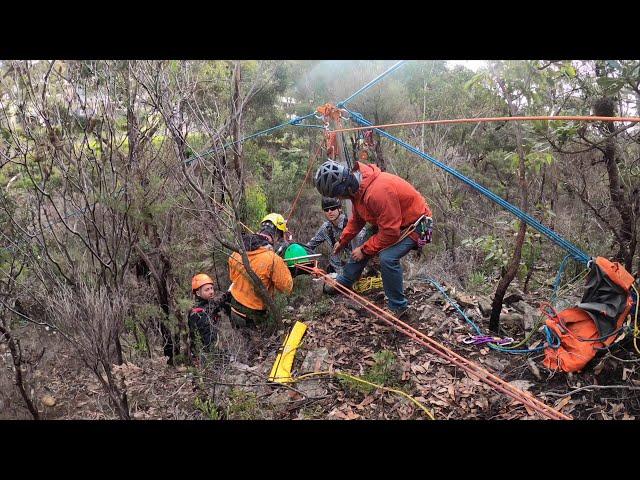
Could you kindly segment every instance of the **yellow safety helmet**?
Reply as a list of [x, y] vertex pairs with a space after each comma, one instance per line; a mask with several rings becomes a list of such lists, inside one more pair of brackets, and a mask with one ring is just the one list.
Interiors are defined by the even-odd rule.
[[212, 279], [206, 274], [201, 273], [196, 275], [192, 278], [192, 291], [194, 292], [204, 285], [209, 284], [215, 285]]
[[279, 214], [275, 213], [270, 213], [262, 219], [261, 223], [268, 221], [272, 223], [277, 229], [283, 232], [287, 232], [286, 222], [283, 216]]

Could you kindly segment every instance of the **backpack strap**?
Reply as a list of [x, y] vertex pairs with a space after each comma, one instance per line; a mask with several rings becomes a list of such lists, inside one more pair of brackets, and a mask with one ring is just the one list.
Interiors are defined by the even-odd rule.
[[200, 307], [194, 307], [191, 309], [191, 313], [200, 313], [204, 312], [204, 308]]

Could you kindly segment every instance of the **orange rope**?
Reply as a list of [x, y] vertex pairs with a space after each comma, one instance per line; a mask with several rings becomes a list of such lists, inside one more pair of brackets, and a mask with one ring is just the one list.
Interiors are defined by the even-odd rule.
[[310, 157], [308, 168], [304, 179], [299, 188], [296, 196], [289, 210], [287, 217], [286, 222], [288, 222], [292, 215], [303, 188], [307, 181], [310, 172], [314, 164], [316, 159], [317, 159], [321, 149], [319, 146], [314, 154], [314, 155]]
[[319, 268], [302, 265], [296, 265], [298, 268], [323, 278], [324, 282], [335, 288], [341, 293], [362, 306], [379, 319], [423, 345], [427, 347], [430, 351], [456, 365], [496, 390], [523, 404], [548, 419], [554, 419], [571, 420], [571, 417], [547, 405], [528, 392], [523, 391], [506, 382], [477, 364], [461, 356], [387, 312], [362, 297], [348, 288], [335, 281]]
[[375, 125], [363, 127], [343, 128], [330, 131], [335, 133], [364, 130], [416, 125], [427, 125], [450, 124], [510, 121], [551, 120], [577, 121], [632, 122], [636, 123], [640, 122], [640, 117], [619, 117], [597, 116], [521, 116], [519, 117], [491, 117], [469, 118], [442, 120], [432, 120]]

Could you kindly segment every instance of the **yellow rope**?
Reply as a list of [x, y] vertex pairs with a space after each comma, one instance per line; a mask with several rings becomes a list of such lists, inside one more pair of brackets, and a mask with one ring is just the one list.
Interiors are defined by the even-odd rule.
[[425, 412], [425, 413], [431, 420], [435, 420], [433, 413], [428, 410], [424, 405], [403, 391], [386, 387], [382, 385], [375, 384], [357, 377], [341, 372], [336, 372], [325, 371], [321, 372], [315, 372], [303, 375], [293, 378], [294, 383], [295, 382], [315, 376], [334, 376], [347, 378], [354, 381], [366, 384], [370, 386], [401, 395], [409, 400]]
[[381, 275], [374, 277], [366, 277], [361, 279], [354, 283], [353, 287], [352, 287], [354, 291], [358, 293], [362, 293], [375, 288], [382, 288], [383, 284]]

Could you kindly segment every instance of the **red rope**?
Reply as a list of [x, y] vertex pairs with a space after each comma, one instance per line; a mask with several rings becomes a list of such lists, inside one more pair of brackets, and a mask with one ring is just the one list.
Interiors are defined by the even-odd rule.
[[429, 349], [430, 351], [456, 365], [496, 390], [523, 404], [538, 413], [545, 418], [559, 420], [569, 420], [573, 418], [564, 414], [547, 405], [529, 393], [521, 390], [508, 383], [477, 364], [461, 356], [395, 317], [334, 280], [319, 268], [302, 265], [296, 265], [301, 269], [323, 278], [324, 282], [335, 288], [341, 293], [362, 306], [376, 317]]
[[516, 116], [512, 117], [494, 117], [468, 118], [441, 120], [432, 120], [385, 124], [361, 127], [345, 128], [341, 128], [329, 131], [333, 133], [385, 128], [394, 127], [418, 125], [458, 124], [463, 123], [481, 123], [485, 122], [512, 121], [556, 121], [560, 120], [567, 121], [593, 121], [616, 122], [631, 122], [636, 123], [640, 122], [640, 117], [617, 117], [595, 116]]

